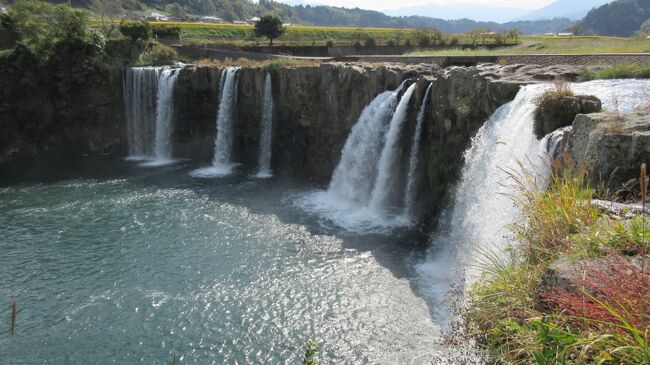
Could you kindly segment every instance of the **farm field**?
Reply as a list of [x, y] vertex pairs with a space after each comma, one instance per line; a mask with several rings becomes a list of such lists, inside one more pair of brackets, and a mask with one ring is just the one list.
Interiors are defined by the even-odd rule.
[[562, 38], [542, 36], [521, 36], [519, 46], [510, 47], [506, 50], [500, 49], [488, 49], [484, 48], [472, 49], [447, 49], [418, 51], [409, 53], [410, 55], [433, 56], [473, 56], [509, 54], [585, 54], [608, 53], [650, 53], [650, 40], [646, 39], [630, 38], [604, 37], [584, 37]]
[[[478, 48], [466, 48], [474, 43], [468, 34], [445, 34], [443, 38], [446, 44], [454, 44], [454, 47], [430, 49], [412, 52], [408, 55], [434, 56], [471, 56], [509, 54], [583, 54], [606, 53], [650, 53], [650, 39], [589, 36], [563, 37], [545, 36], [519, 36], [516, 44], [514, 39], [506, 37], [503, 46], [508, 48], [481, 48], [482, 45], [494, 45], [495, 37], [475, 40]], [[417, 45], [417, 29], [410, 29], [331, 27], [324, 27], [297, 25], [290, 25], [281, 37], [273, 42], [278, 46], [324, 46], [329, 44], [335, 46], [351, 46], [357, 44], [365, 45], [367, 39], [371, 38], [376, 45]], [[180, 29], [180, 37], [160, 37], [161, 41], [168, 44], [197, 44], [216, 47], [238, 47], [267, 45], [268, 41], [264, 38], [255, 37], [253, 25], [195, 23], [185, 22], [150, 22], [155, 29], [162, 30], [166, 28]], [[100, 26], [100, 22], [94, 22], [94, 26]]]
[[[337, 27], [322, 27], [298, 25], [292, 25], [287, 27], [286, 33], [273, 43], [282, 46], [323, 46], [329, 43], [338, 46], [348, 46], [353, 45], [357, 42], [364, 44], [366, 39], [371, 38], [379, 45], [394, 45], [417, 44], [415, 39], [417, 30], [413, 29], [369, 28]], [[183, 43], [197, 43], [211, 45], [254, 46], [268, 44], [267, 40], [263, 38], [255, 38], [252, 25], [219, 24], [176, 22], [152, 22], [153, 27], [180, 27]], [[470, 37], [464, 34], [447, 35], [445, 41], [448, 43], [452, 41], [461, 45], [472, 45]], [[492, 44], [493, 40], [488, 39], [485, 44]], [[512, 39], [508, 39], [507, 43], [513, 44]]]

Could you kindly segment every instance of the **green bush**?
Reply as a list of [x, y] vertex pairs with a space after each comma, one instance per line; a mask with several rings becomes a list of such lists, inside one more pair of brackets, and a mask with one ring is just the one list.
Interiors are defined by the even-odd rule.
[[613, 67], [606, 69], [596, 73], [595, 78], [598, 79], [612, 79], [635, 78], [650, 78], [650, 66], [642, 67], [635, 65], [618, 65]]
[[180, 36], [181, 30], [180, 26], [172, 26], [168, 25], [154, 24], [151, 29], [154, 35], [158, 37], [169, 38], [176, 38]]
[[140, 65], [155, 66], [170, 65], [175, 63], [178, 59], [178, 55], [176, 51], [172, 48], [168, 46], [161, 44], [157, 42], [152, 42], [147, 49], [141, 56], [139, 62]]
[[367, 48], [375, 48], [377, 45], [375, 38], [371, 37], [367, 37], [364, 41], [364, 46]]
[[126, 37], [128, 37], [133, 42], [141, 41], [145, 41], [149, 40], [152, 36], [152, 30], [151, 25], [147, 22], [141, 21], [135, 22], [131, 22], [121, 21], [119, 28], [120, 33]]

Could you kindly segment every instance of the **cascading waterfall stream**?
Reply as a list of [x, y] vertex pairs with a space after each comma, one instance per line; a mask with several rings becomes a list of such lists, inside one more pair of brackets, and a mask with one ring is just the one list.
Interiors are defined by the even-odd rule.
[[341, 160], [334, 172], [327, 192], [331, 197], [344, 203], [351, 202], [365, 205], [369, 202], [370, 196], [377, 172], [377, 165], [387, 127], [396, 107], [399, 95], [404, 85], [393, 91], [387, 91], [377, 96], [369, 105], [365, 107], [359, 119], [353, 128], [343, 148]]
[[221, 75], [221, 93], [217, 118], [217, 132], [215, 137], [213, 162], [211, 166], [194, 171], [192, 175], [196, 177], [220, 177], [230, 175], [234, 166], [231, 160], [232, 148], [234, 136], [233, 134], [234, 114], [237, 102], [237, 79], [238, 67], [231, 67], [223, 71]]
[[125, 113], [127, 128], [127, 132], [129, 152], [127, 159], [132, 160], [145, 160], [150, 158], [153, 154], [153, 150], [156, 116], [156, 106], [158, 83], [161, 71], [161, 68], [149, 67], [137, 67], [126, 70], [123, 81]]
[[377, 212], [383, 213], [391, 208], [394, 198], [398, 193], [397, 178], [399, 174], [399, 141], [405, 120], [406, 122], [409, 103], [417, 84], [414, 83], [406, 90], [399, 103], [391, 121], [390, 126], [378, 165], [378, 175], [371, 195], [370, 208]]
[[406, 187], [404, 197], [404, 215], [411, 220], [415, 220], [414, 214], [417, 187], [417, 175], [419, 163], [420, 146], [422, 131], [426, 115], [426, 107], [432, 90], [433, 84], [430, 84], [425, 93], [417, 118], [416, 128], [413, 137], [412, 147], [409, 160], [409, 166]]
[[401, 130], [406, 119], [409, 102], [416, 85], [411, 85], [400, 99], [400, 94], [408, 80], [397, 89], [380, 94], [365, 108], [350, 134], [343, 149], [340, 163], [335, 170], [327, 191], [319, 191], [303, 196], [296, 200], [297, 204], [307, 211], [321, 215], [338, 226], [352, 231], [363, 232], [382, 232], [411, 223], [400, 214], [390, 214], [389, 202], [399, 194], [399, 200], [404, 192], [397, 192], [395, 177], [390, 175], [396, 174], [399, 169], [397, 158]]
[[259, 170], [256, 177], [261, 178], [267, 178], [272, 176], [271, 165], [272, 143], [273, 104], [272, 81], [271, 73], [267, 73], [265, 83], [260, 132], [260, 143], [259, 166]]
[[[506, 226], [521, 222], [520, 210], [512, 203], [512, 194], [518, 194], [507, 172], [522, 173], [519, 163], [543, 186], [550, 172], [548, 154], [549, 139], [553, 134], [540, 141], [534, 137], [532, 115], [535, 108], [535, 101], [550, 85], [530, 85], [521, 89], [514, 101], [499, 108], [478, 132], [465, 154], [466, 163], [462, 171], [461, 179], [455, 189], [453, 205], [441, 215], [439, 228], [427, 259], [417, 266], [420, 276], [421, 290], [440, 312], [435, 314], [442, 317], [449, 316], [449, 310], [444, 304], [444, 298], [453, 283], [467, 285], [479, 277], [481, 264], [488, 256], [503, 255], [504, 250], [514, 239]], [[620, 111], [628, 112], [644, 103], [644, 86], [639, 86], [639, 81], [599, 81], [570, 85], [575, 94], [595, 95], [602, 100], [604, 109], [613, 110], [616, 104]]]
[[156, 109], [156, 119], [154, 145], [154, 159], [146, 165], [163, 165], [173, 163], [172, 156], [172, 138], [174, 111], [174, 105], [173, 94], [175, 83], [179, 73], [177, 69], [166, 69], [161, 72], [158, 83], [158, 87]]
[[176, 80], [178, 76], [178, 69], [163, 67], [140, 67], [127, 70], [124, 82], [124, 97], [129, 147], [129, 160], [145, 161], [142, 166], [159, 166], [173, 163], [172, 156], [172, 144], [171, 140], [173, 127], [174, 110], [173, 93]]

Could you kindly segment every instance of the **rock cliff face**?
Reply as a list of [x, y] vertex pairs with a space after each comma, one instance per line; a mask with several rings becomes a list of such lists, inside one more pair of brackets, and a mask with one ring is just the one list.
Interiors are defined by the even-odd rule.
[[[364, 108], [381, 92], [397, 88], [402, 81], [408, 78], [416, 79], [417, 87], [409, 107], [408, 121], [402, 134], [402, 165], [406, 168], [417, 115], [427, 88], [433, 82], [421, 148], [422, 182], [418, 192], [421, 216], [435, 217], [448, 199], [450, 185], [458, 179], [463, 163], [463, 153], [468, 146], [472, 136], [498, 107], [514, 98], [521, 84], [531, 80], [514, 77], [514, 71], [505, 71], [499, 67], [469, 68], [457, 67], [440, 71], [424, 66], [396, 66], [374, 67], [370, 65], [325, 64], [318, 66], [264, 69], [260, 68], [244, 68], [239, 71], [238, 84], [238, 103], [235, 127], [234, 159], [252, 167], [257, 163], [264, 84], [266, 73], [272, 73], [274, 100], [273, 146], [273, 171], [289, 172], [327, 184], [340, 159], [343, 145]], [[175, 98], [177, 115], [175, 137], [175, 155], [209, 162], [212, 156], [218, 97], [218, 80], [222, 69], [190, 66], [183, 69], [177, 82]]]
[[602, 105], [601, 101], [595, 96], [582, 95], [570, 96], [555, 95], [552, 93], [543, 96], [535, 113], [535, 118], [534, 131], [538, 139], [541, 139], [548, 134], [560, 128], [572, 125], [576, 115], [593, 113], [601, 111]]
[[[248, 67], [239, 69], [233, 157], [235, 161], [251, 167], [257, 166], [264, 82], [267, 73], [272, 74], [274, 107], [272, 165], [274, 172], [297, 174], [327, 185], [339, 161], [343, 145], [364, 108], [380, 93], [397, 88], [404, 79], [416, 80], [417, 86], [411, 99], [407, 119], [401, 137], [401, 165], [406, 168], [417, 117], [427, 87], [432, 84], [420, 149], [421, 174], [418, 194], [419, 210], [423, 218], [431, 222], [448, 201], [452, 184], [458, 180], [463, 163], [463, 153], [469, 145], [472, 136], [498, 107], [514, 98], [521, 85], [539, 81], [538, 75], [552, 75], [571, 79], [578, 71], [572, 68], [542, 68], [530, 66], [504, 66], [454, 67], [441, 70], [425, 65], [414, 66], [328, 63], [319, 66], [275, 67], [268, 68]], [[14, 144], [20, 152], [40, 153], [47, 151], [126, 154], [126, 128], [122, 109], [120, 77], [116, 75], [107, 85], [113, 85], [105, 90], [80, 90], [76, 104], [67, 104], [51, 113], [47, 103], [37, 108], [37, 101], [26, 97], [24, 108], [17, 101], [13, 107], [22, 110], [41, 110], [36, 114], [24, 113], [37, 128], [18, 132]], [[174, 91], [173, 155], [210, 163], [213, 153], [221, 73], [223, 68], [188, 65], [180, 71]], [[11, 147], [0, 151], [4, 159], [11, 158]], [[30, 142], [21, 141], [24, 136], [29, 136]]]
[[584, 161], [592, 180], [593, 186], [598, 186], [602, 182], [613, 192], [623, 189], [623, 184], [632, 179], [638, 178], [640, 164], [650, 162], [650, 112], [643, 111], [630, 114], [606, 113], [600, 113], [585, 115], [578, 115], [573, 124], [573, 129], [569, 135], [565, 145], [565, 152], [569, 153], [576, 161]]
[[98, 75], [95, 80], [79, 80], [67, 82], [62, 76], [57, 83], [52, 82], [45, 87], [29, 82], [27, 77], [20, 79], [13, 77], [0, 77], [0, 163], [19, 158], [45, 154], [118, 154], [126, 152], [125, 127], [123, 113], [121, 90], [121, 73], [117, 72]]

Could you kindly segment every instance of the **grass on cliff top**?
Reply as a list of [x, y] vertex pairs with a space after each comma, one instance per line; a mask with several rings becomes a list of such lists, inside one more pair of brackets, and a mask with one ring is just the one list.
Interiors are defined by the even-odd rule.
[[638, 78], [650, 78], [650, 66], [641, 67], [637, 65], [619, 65], [595, 72], [594, 72], [587, 69], [583, 70], [579, 78], [580, 81], [586, 81], [598, 79], [615, 79]]
[[[491, 362], [513, 364], [650, 364], [650, 279], [650, 272], [646, 269], [640, 270], [623, 259], [623, 255], [642, 255], [650, 252], [650, 219], [642, 214], [629, 221], [614, 220], [604, 216], [588, 202], [599, 193], [589, 183], [584, 171], [566, 158], [555, 163], [548, 187], [541, 186], [530, 172], [508, 172], [519, 186], [513, 193], [514, 201], [521, 209], [528, 223], [513, 227], [519, 242], [510, 252], [512, 256], [507, 261], [494, 256], [487, 257], [483, 276], [469, 291], [469, 305], [461, 312], [465, 321], [462, 328], [472, 334], [479, 344], [479, 348]], [[581, 288], [575, 291], [539, 289], [542, 278], [550, 264], [560, 256], [576, 258], [601, 257], [605, 267], [587, 268], [578, 284]]]
[[507, 54], [587, 54], [610, 53], [646, 53], [650, 52], [650, 40], [646, 39], [636, 38], [598, 37], [575, 37], [571, 38], [532, 36], [522, 36], [520, 45], [503, 49], [490, 50], [486, 49], [465, 50], [459, 49], [424, 51], [410, 53], [410, 55], [423, 56], [493, 56]]

